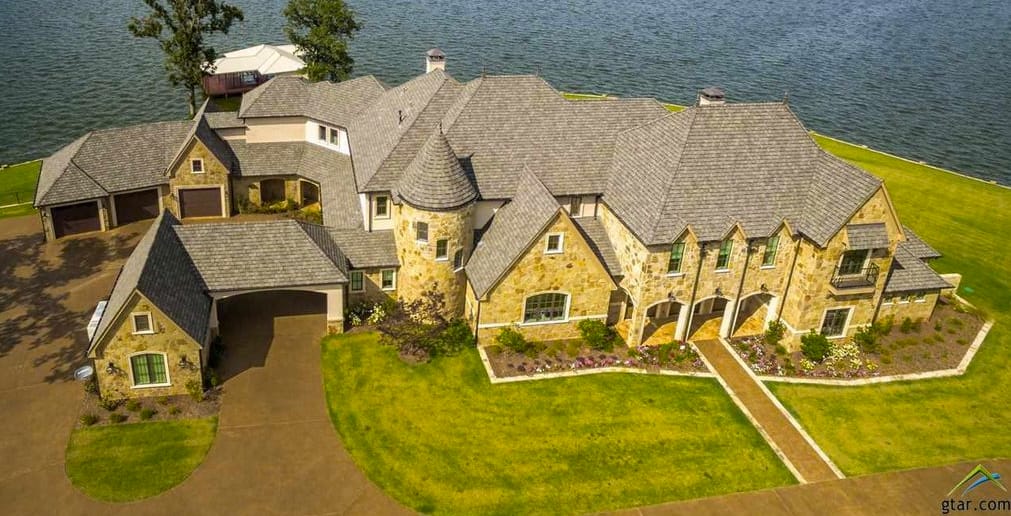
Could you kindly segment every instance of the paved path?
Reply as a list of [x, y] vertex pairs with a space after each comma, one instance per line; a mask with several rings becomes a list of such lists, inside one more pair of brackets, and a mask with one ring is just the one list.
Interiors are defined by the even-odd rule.
[[768, 391], [742, 364], [719, 339], [694, 342], [703, 357], [733, 399], [749, 418], [800, 482], [818, 482], [837, 479], [842, 476], [825, 455], [818, 452], [810, 438], [776, 401]]

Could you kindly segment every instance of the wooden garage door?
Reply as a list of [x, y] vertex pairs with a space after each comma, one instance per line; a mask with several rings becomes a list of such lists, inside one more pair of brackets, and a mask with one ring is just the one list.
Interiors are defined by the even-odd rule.
[[98, 207], [97, 203], [93, 201], [89, 202], [53, 208], [51, 210], [54, 231], [57, 238], [68, 235], [92, 231], [97, 231], [101, 229]]
[[151, 189], [138, 192], [123, 194], [119, 194], [114, 197], [117, 224], [122, 225], [141, 220], [158, 217], [159, 211], [158, 189]]
[[209, 188], [207, 189], [182, 189], [178, 191], [182, 217], [218, 217], [222, 216], [221, 198], [221, 190], [218, 188]]

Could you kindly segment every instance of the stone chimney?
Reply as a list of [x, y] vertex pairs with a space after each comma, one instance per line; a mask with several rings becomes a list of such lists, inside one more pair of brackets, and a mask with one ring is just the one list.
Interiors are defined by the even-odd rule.
[[446, 57], [443, 51], [438, 48], [432, 48], [426, 52], [426, 74], [436, 69], [445, 70], [445, 63]]
[[725, 93], [720, 87], [710, 86], [700, 91], [698, 98], [698, 105], [702, 106], [711, 105], [720, 105], [725, 104]]

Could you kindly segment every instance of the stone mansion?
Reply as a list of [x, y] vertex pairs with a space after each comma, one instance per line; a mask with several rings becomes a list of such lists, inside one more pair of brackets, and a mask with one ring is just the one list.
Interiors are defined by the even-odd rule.
[[[157, 218], [126, 263], [101, 313], [89, 346], [103, 393], [118, 392], [126, 396], [182, 393], [187, 379], [199, 375], [218, 325], [217, 303], [224, 298], [262, 290], [310, 290], [324, 295], [330, 330], [341, 331], [346, 306], [393, 297], [413, 299], [432, 286], [445, 293], [447, 314], [465, 319], [485, 345], [504, 327], [514, 327], [536, 341], [575, 338], [577, 321], [595, 318], [617, 327], [628, 344], [689, 338], [705, 323], [721, 336], [762, 331], [770, 320], [785, 322], [790, 345], [811, 329], [839, 339], [883, 316], [928, 317], [946, 284], [926, 263], [939, 255], [902, 225], [881, 181], [820, 149], [786, 103], [727, 103], [718, 89], [704, 89], [696, 105], [673, 113], [654, 99], [568, 100], [537, 76], [482, 76], [463, 83], [447, 74], [442, 52], [429, 51], [426, 73], [392, 88], [369, 75], [340, 83], [311, 83], [299, 77], [277, 77], [245, 94], [237, 112], [213, 112], [207, 105], [192, 119], [89, 132], [44, 160], [36, 197], [47, 239], [112, 228], [146, 218]], [[221, 223], [204, 221], [287, 200], [322, 210], [322, 225], [297, 220]]]

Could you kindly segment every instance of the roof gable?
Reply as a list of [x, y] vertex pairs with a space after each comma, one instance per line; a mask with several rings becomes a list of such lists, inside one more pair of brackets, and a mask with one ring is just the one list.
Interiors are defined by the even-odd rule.
[[302, 77], [294, 76], [279, 76], [272, 79], [243, 95], [238, 113], [239, 118], [253, 118], [298, 116], [315, 119], [326, 123], [347, 127], [358, 113], [376, 101], [386, 89], [375, 77], [369, 75], [339, 82], [321, 81], [313, 83]]

